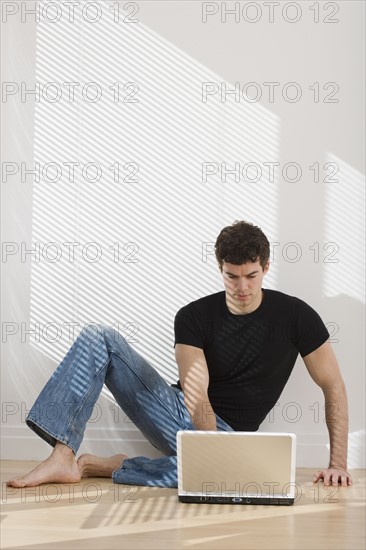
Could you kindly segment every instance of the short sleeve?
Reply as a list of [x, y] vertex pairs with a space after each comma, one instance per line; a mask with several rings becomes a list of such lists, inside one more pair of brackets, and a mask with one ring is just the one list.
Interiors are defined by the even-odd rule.
[[319, 314], [310, 306], [302, 300], [298, 299], [297, 324], [297, 332], [296, 345], [302, 358], [315, 350], [328, 340], [330, 335], [326, 327]]
[[202, 328], [202, 322], [200, 322], [199, 314], [190, 303], [179, 310], [176, 315], [174, 323], [175, 341], [175, 345], [179, 343], [194, 346], [203, 349], [204, 347], [204, 332]]

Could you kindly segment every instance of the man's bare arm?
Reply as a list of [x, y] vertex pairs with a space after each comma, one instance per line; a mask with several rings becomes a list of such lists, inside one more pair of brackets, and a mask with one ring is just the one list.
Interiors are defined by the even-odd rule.
[[314, 483], [323, 478], [325, 485], [338, 485], [339, 483], [343, 486], [352, 485], [351, 477], [347, 471], [348, 416], [348, 407], [346, 390], [334, 352], [329, 342], [326, 342], [316, 350], [305, 357], [304, 362], [313, 380], [320, 386], [323, 391], [325, 399], [326, 422], [329, 433], [330, 443], [330, 459], [328, 468], [317, 472], [314, 476]]
[[176, 360], [178, 365], [180, 381], [183, 390], [185, 403], [192, 419], [193, 424], [196, 430], [212, 430], [217, 431], [216, 418], [208, 397], [209, 374], [205, 357], [202, 349], [193, 346], [182, 344], [176, 344], [175, 351]]

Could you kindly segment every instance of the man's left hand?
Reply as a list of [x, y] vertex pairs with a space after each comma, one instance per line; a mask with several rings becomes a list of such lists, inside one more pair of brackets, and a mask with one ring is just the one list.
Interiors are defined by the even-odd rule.
[[341, 468], [335, 467], [331, 467], [327, 469], [319, 470], [313, 477], [313, 482], [315, 483], [319, 481], [319, 480], [323, 480], [325, 486], [331, 486], [329, 485], [336, 486], [340, 485], [343, 486], [352, 486], [352, 480], [350, 474], [345, 470]]

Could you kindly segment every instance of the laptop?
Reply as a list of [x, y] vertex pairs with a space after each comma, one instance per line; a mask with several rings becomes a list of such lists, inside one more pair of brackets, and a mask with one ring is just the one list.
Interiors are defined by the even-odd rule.
[[226, 432], [191, 430], [182, 430], [177, 433], [178, 497], [180, 502], [191, 503], [228, 504], [293, 505], [296, 494], [295, 470], [296, 460], [296, 435], [291, 433], [243, 432]]

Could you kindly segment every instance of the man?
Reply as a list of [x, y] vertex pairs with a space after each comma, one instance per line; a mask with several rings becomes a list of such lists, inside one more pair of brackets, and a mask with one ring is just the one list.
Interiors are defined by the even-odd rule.
[[[269, 243], [261, 229], [247, 222], [241, 221], [222, 229], [215, 244], [215, 253], [223, 279], [225, 290], [197, 300], [181, 308], [175, 317], [175, 349], [180, 379], [171, 387], [116, 331], [104, 326], [88, 326], [83, 329], [41, 393], [26, 419], [27, 425], [55, 448], [50, 456], [27, 475], [10, 480], [8, 484], [15, 487], [31, 486], [53, 482], [78, 482], [82, 477], [93, 476], [111, 477], [115, 483], [169, 487], [177, 487], [176, 432], [181, 429], [255, 431], [277, 401], [291, 373], [299, 352], [313, 380], [322, 388], [325, 399], [326, 418], [330, 439], [330, 465], [314, 474], [313, 481], [323, 480], [325, 485], [352, 485], [351, 478], [347, 471], [348, 420], [346, 391], [334, 353], [328, 340], [329, 334], [318, 314], [303, 301], [279, 292], [261, 288], [263, 279], [269, 268]], [[83, 454], [76, 460], [87, 420], [105, 382], [119, 405], [150, 442], [166, 456], [156, 459], [141, 457], [129, 458], [121, 453], [108, 458]]]

